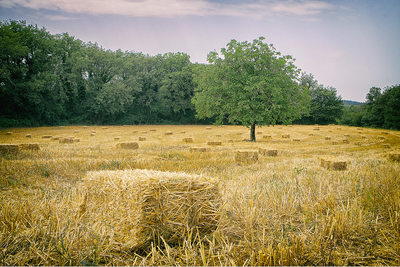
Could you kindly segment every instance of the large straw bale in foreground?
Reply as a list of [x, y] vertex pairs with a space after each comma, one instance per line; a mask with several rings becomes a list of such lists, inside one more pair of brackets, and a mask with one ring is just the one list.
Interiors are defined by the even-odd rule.
[[0, 144], [0, 155], [14, 155], [18, 154], [19, 150], [19, 146], [14, 144]]
[[127, 149], [138, 149], [139, 147], [138, 143], [136, 142], [125, 142], [123, 143], [119, 143], [115, 146], [118, 148]]
[[83, 221], [89, 223], [96, 233], [108, 233], [116, 244], [127, 249], [148, 246], [150, 242], [159, 243], [161, 236], [168, 244], [173, 245], [181, 242], [189, 231], [203, 235], [212, 233], [216, 228], [219, 220], [220, 196], [217, 182], [202, 176], [184, 173], [166, 172], [136, 169], [130, 170], [88, 172], [83, 182], [82, 193], [86, 195], [84, 203], [78, 208]]
[[258, 152], [256, 151], [236, 151], [235, 150], [234, 155], [235, 162], [240, 163], [244, 163], [248, 164], [257, 162], [258, 160]]

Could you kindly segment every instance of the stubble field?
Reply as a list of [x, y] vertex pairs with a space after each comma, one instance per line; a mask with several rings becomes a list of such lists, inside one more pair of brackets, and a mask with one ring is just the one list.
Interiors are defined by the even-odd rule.
[[[78, 126], [8, 129], [0, 131], [0, 144], [38, 144], [40, 148], [19, 146], [17, 151], [3, 147], [0, 156], [0, 265], [400, 265], [400, 132], [332, 125], [326, 126], [282, 126], [256, 128], [257, 143], [248, 142], [249, 129], [238, 126], [147, 126]], [[218, 206], [218, 219], [210, 232], [203, 234], [199, 231], [185, 232], [173, 245], [160, 236], [147, 245], [137, 248], [117, 234], [130, 235], [129, 221], [106, 217], [109, 211], [97, 209], [98, 220], [90, 221], [82, 213], [90, 214], [90, 210], [83, 210], [83, 203], [90, 202], [88, 187], [83, 187], [88, 171], [128, 170], [141, 169], [175, 172], [211, 178], [216, 182], [220, 198]], [[101, 208], [114, 210], [125, 204], [113, 200], [111, 194], [109, 203]], [[257, 161], [254, 153], [235, 155], [236, 151], [257, 151]], [[129, 142], [138, 142], [138, 148], [120, 145]], [[103, 221], [113, 225], [108, 228], [97, 227]]]

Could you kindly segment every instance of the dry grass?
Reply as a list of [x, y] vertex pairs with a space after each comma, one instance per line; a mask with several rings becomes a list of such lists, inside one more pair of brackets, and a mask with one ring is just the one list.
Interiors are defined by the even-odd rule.
[[[249, 129], [237, 126], [213, 127], [209, 130], [204, 126], [109, 126], [107, 130], [97, 126], [84, 127], [78, 126], [8, 129], [0, 131], [1, 145], [11, 144], [18, 149], [18, 153], [1, 153], [0, 160], [0, 265], [248, 265], [400, 265], [400, 132], [369, 129], [332, 125], [318, 127], [319, 131], [312, 131], [317, 126], [261, 127], [262, 134], [274, 137], [266, 141], [262, 138], [256, 143], [241, 140], [249, 135]], [[164, 221], [168, 231], [159, 231], [160, 224], [149, 224], [145, 221], [139, 222], [130, 217], [142, 205], [135, 205], [135, 188], [125, 184], [124, 175], [110, 172], [131, 169], [151, 169], [164, 172], [184, 172], [186, 177], [214, 177], [218, 185], [221, 200], [219, 221], [210, 223], [210, 231], [192, 230], [177, 223], [177, 233], [173, 232], [173, 220]], [[148, 142], [143, 142], [138, 149], [117, 149], [113, 138], [119, 135], [124, 142], [135, 142], [139, 136], [132, 134], [147, 131]], [[232, 154], [237, 151], [259, 151], [258, 161], [251, 164], [237, 164]], [[74, 136], [81, 141], [70, 146], [43, 139], [43, 135], [69, 137], [76, 129], [80, 131]], [[346, 170], [337, 171], [320, 166], [320, 158], [347, 163]], [[154, 196], [158, 192], [169, 192], [175, 196], [171, 189], [164, 191], [159, 183], [149, 181], [147, 190]], [[141, 227], [147, 227], [154, 234], [149, 237], [132, 238]], [[102, 173], [113, 174], [108, 183], [97, 184], [96, 176]], [[220, 135], [221, 145], [204, 147], [210, 137]], [[183, 211], [186, 201], [183, 209], [166, 208], [183, 220], [188, 212]], [[40, 151], [20, 149], [21, 144], [39, 144]], [[280, 138], [284, 133], [299, 138], [302, 142], [293, 142]], [[274, 158], [260, 152], [271, 150], [280, 151]], [[192, 136], [193, 143], [182, 143], [184, 136]], [[349, 144], [340, 142], [347, 133]], [[99, 133], [95, 138], [90, 136], [92, 130]], [[182, 184], [170, 188], [180, 187], [179, 192], [184, 192]], [[167, 137], [163, 134], [169, 131], [175, 134]], [[101, 193], [106, 190], [113, 190], [113, 194]], [[326, 141], [324, 136], [330, 136], [332, 141]], [[28, 132], [32, 138], [25, 137]]]

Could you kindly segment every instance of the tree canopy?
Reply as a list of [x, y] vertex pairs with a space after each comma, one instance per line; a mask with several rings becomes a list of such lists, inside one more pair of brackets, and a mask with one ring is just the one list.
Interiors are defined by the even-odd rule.
[[275, 124], [279, 122], [288, 123], [298, 118], [307, 111], [308, 99], [308, 91], [298, 85], [299, 72], [291, 56], [283, 56], [270, 44], [264, 43], [265, 38], [261, 37], [250, 42], [240, 42], [233, 40], [227, 44], [226, 48], [221, 48], [221, 54], [214, 52], [209, 53], [208, 58], [209, 65], [197, 69], [197, 86], [193, 100], [198, 118], [215, 118], [217, 123], [227, 122], [251, 127], [250, 140], [255, 142], [255, 126]]

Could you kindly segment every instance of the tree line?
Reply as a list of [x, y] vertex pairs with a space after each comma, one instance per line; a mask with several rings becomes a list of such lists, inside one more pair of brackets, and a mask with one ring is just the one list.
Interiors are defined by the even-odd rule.
[[[168, 124], [225, 123], [246, 125], [254, 129], [255, 125], [287, 124], [292, 123], [315, 124], [341, 123], [354, 124], [354, 120], [345, 119], [354, 114], [343, 106], [343, 101], [334, 88], [321, 86], [311, 74], [301, 73], [290, 56], [282, 56], [272, 45], [266, 44], [263, 37], [251, 42], [239, 42], [232, 40], [220, 53], [212, 52], [208, 55], [208, 64], [193, 64], [186, 53], [169, 53], [150, 56], [139, 52], [106, 50], [95, 43], [85, 43], [66, 33], [60, 34], [51, 34], [44, 28], [33, 25], [28, 25], [23, 21], [5, 21], [0, 23], [0, 127], [75, 124]], [[387, 109], [387, 103], [395, 93], [385, 96], [389, 90], [372, 97], [363, 109], [373, 113], [392, 114]], [[382, 119], [377, 115], [363, 120], [364, 125], [393, 128], [396, 123], [396, 118], [390, 118], [382, 125], [376, 123]], [[383, 104], [385, 109], [384, 113], [377, 107]]]

